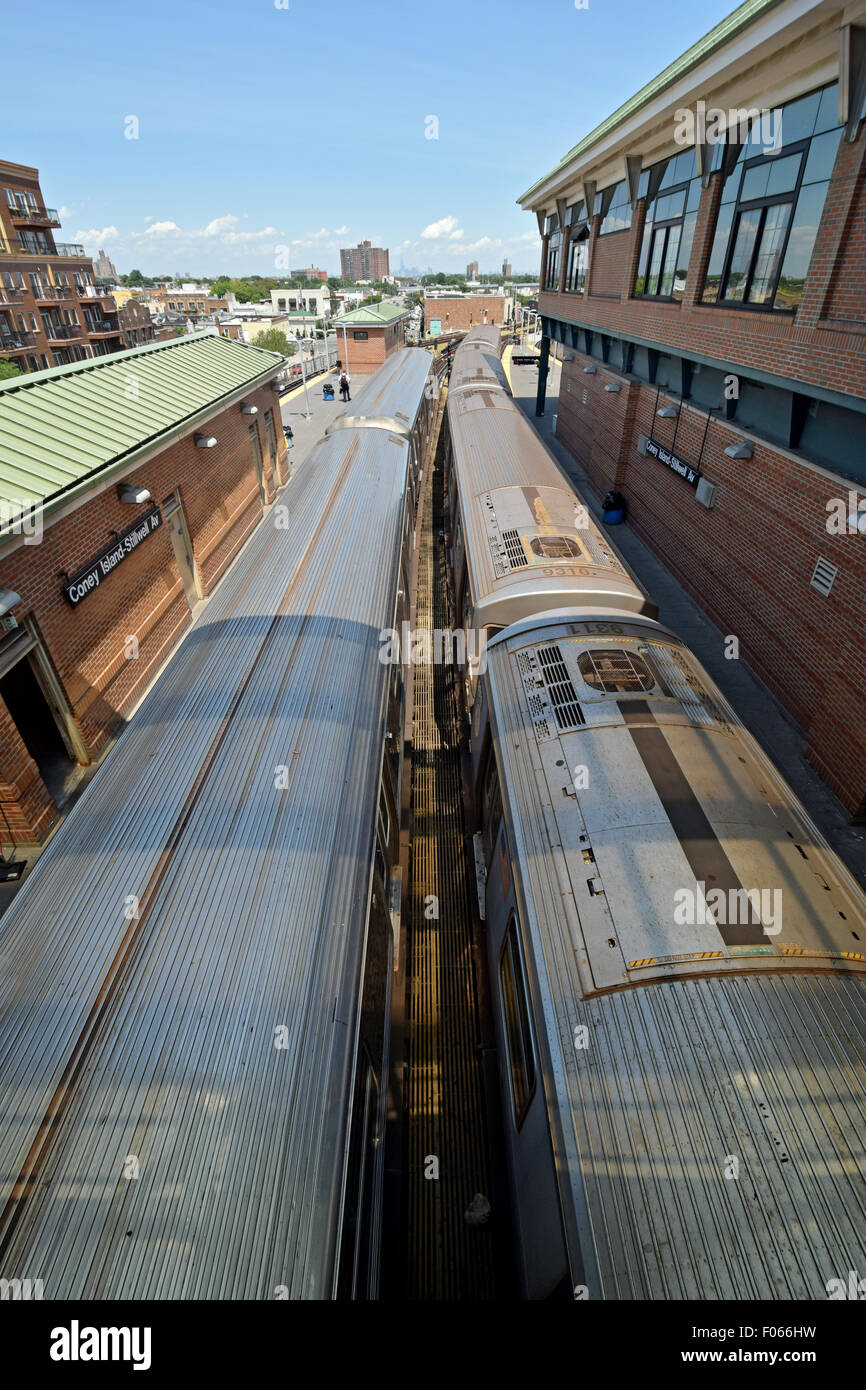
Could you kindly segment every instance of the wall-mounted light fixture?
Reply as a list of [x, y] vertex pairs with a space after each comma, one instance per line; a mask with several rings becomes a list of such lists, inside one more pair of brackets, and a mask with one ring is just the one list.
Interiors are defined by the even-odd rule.
[[725, 455], [730, 458], [744, 460], [751, 459], [753, 455], [753, 444], [745, 440], [741, 440], [735, 444], [731, 445], [724, 450]]
[[596, 365], [589, 365], [585, 366], [583, 370], [585, 374], [596, 374], [597, 370]]
[[610, 393], [619, 393], [621, 390], [621, 383], [615, 381], [605, 385], [604, 390]]
[[16, 605], [21, 601], [20, 595], [16, 592], [12, 590], [4, 588], [0, 588], [0, 616], [5, 615]]
[[247, 415], [256, 415], [258, 412], [258, 408], [256, 405], [245, 402], [241, 404], [241, 413]]
[[679, 406], [675, 404], [669, 404], [657, 410], [656, 415], [661, 418], [678, 418], [680, 411]]
[[194, 440], [196, 447], [203, 448], [211, 448], [216, 446], [217, 442], [216, 437], [196, 432], [194, 435]]
[[150, 491], [145, 487], [129, 483], [120, 483], [117, 487], [117, 494], [120, 502], [133, 505], [147, 502], [151, 497]]

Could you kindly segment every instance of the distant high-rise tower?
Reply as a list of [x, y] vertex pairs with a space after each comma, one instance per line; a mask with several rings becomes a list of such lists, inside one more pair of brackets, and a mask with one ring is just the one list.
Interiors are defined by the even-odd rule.
[[512, 273], [512, 266], [510, 262], [504, 259], [502, 266], [502, 275], [506, 278], [510, 277]]
[[368, 240], [359, 243], [357, 247], [340, 250], [342, 278], [355, 282], [359, 280], [380, 280], [390, 275], [389, 252], [388, 248], [375, 248]]
[[120, 281], [114, 265], [107, 256], [104, 250], [100, 250], [99, 255], [95, 263], [94, 270], [96, 278], [102, 280], [109, 280], [116, 283]]
[[466, 278], [469, 280], [475, 280], [478, 278], [479, 264], [476, 260], [467, 264], [466, 271]]

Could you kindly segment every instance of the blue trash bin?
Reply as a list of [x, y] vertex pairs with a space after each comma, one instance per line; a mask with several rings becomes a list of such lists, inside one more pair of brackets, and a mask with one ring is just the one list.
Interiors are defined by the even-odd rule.
[[621, 523], [624, 519], [626, 508], [626, 503], [622, 494], [612, 489], [606, 495], [603, 502], [602, 520], [605, 524], [612, 525]]

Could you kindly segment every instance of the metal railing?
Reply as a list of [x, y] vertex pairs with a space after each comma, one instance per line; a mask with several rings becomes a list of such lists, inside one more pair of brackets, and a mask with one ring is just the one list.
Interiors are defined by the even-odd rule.
[[46, 334], [50, 342], [69, 339], [82, 336], [84, 330], [80, 324], [50, 324], [46, 326]]
[[33, 293], [37, 301], [50, 301], [64, 299], [71, 297], [73, 292], [71, 287], [61, 285], [41, 284], [38, 288], [34, 288]]
[[56, 253], [58, 256], [71, 257], [86, 257], [84, 245], [61, 243], [56, 243]]
[[12, 334], [0, 333], [0, 356], [7, 353], [23, 350], [32, 345], [35, 340], [35, 334], [30, 331], [19, 331]]
[[56, 222], [59, 226], [60, 222], [58, 209], [46, 208], [26, 208], [17, 206], [7, 208], [11, 220], [25, 220], [33, 222]]
[[17, 303], [24, 296], [24, 289], [17, 287], [8, 288], [4, 287], [0, 290], [0, 305], [5, 304]]

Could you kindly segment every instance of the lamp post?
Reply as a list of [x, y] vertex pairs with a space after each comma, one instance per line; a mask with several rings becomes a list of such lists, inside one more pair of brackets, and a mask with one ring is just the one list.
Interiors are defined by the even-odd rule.
[[308, 421], [311, 417], [309, 402], [304, 357], [304, 341], [302, 337], [299, 341], [300, 345], [300, 353], [302, 377], [305, 401], [305, 417]]

